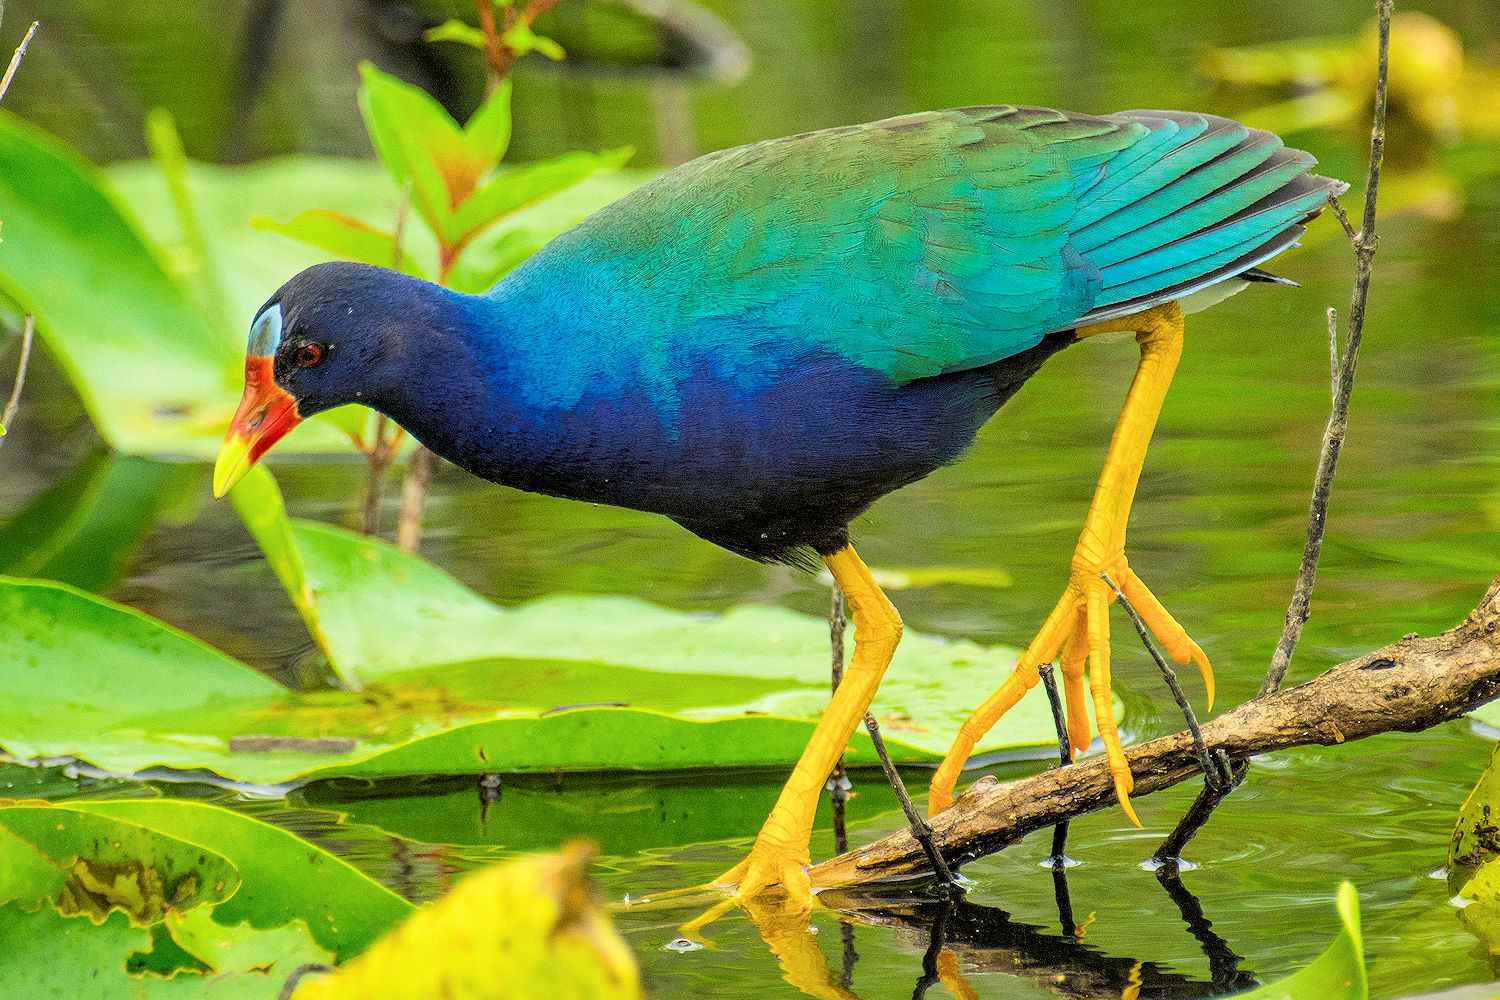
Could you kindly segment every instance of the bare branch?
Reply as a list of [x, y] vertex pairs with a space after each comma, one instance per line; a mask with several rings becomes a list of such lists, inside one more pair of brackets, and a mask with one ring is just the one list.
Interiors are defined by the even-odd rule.
[[0, 429], [10, 428], [18, 410], [29, 364], [34, 333], [34, 318], [30, 313], [24, 317], [20, 341], [20, 352], [15, 379], [9, 396], [0, 415]]
[[1187, 728], [1193, 739], [1194, 750], [1209, 786], [1227, 786], [1229, 782], [1227, 767], [1222, 775], [1215, 760], [1209, 753], [1204, 743], [1200, 724], [1175, 672], [1158, 651], [1143, 621], [1124, 593], [1107, 573], [1101, 572], [1100, 576], [1111, 588], [1120, 606], [1132, 623], [1142, 643], [1161, 674], [1185, 721]]
[[14, 52], [3, 77], [0, 77], [0, 102], [4, 99], [21, 62], [25, 55], [33, 38], [40, 26], [39, 21], [33, 21]]
[[[1500, 579], [1496, 578], [1476, 610], [1459, 626], [1431, 639], [1408, 638], [1334, 667], [1305, 684], [1252, 700], [1201, 727], [1206, 746], [1238, 763], [1264, 753], [1305, 745], [1335, 745], [1383, 733], [1420, 731], [1458, 717], [1500, 695]], [[981, 778], [953, 806], [931, 819], [933, 835], [949, 865], [954, 867], [1013, 844], [1028, 833], [1115, 804], [1115, 792], [1107, 761], [1101, 756], [1005, 784]], [[930, 877], [923, 849], [904, 828], [864, 847], [812, 867], [812, 884], [821, 889]], [[1184, 731], [1126, 749], [1137, 798], [1201, 775], [1190, 732]]]
[[931, 827], [915, 808], [905, 788], [904, 783], [888, 753], [876, 719], [872, 713], [865, 713], [864, 723], [886, 775], [888, 782], [895, 793], [906, 817], [910, 834], [920, 844], [929, 867], [936, 874], [938, 882], [949, 892], [962, 893], [935, 843]]
[[436, 455], [423, 445], [417, 444], [413, 451], [403, 478], [397, 528], [397, 544], [402, 551], [414, 553], [420, 548], [427, 494], [436, 462]]
[[1336, 195], [1331, 195], [1328, 200], [1329, 205], [1348, 238], [1353, 242], [1357, 237], [1357, 233], [1341, 203]]
[[[1355, 271], [1349, 318], [1349, 336], [1340, 365], [1331, 414], [1326, 426], [1314, 487], [1304, 550], [1282, 632], [1260, 691], [1262, 695], [1276, 691], [1284, 679], [1303, 626], [1308, 619], [1310, 597], [1315, 581], [1326, 522], [1327, 507], [1337, 463], [1347, 429], [1349, 403], [1354, 383], [1376, 245], [1376, 206], [1385, 139], [1389, 45], [1392, 0], [1378, 0], [1378, 60], [1373, 120], [1361, 230], [1352, 234]], [[1347, 232], [1351, 228], [1336, 200], [1333, 205]]]
[[1331, 400], [1336, 403], [1338, 397], [1340, 378], [1340, 364], [1338, 346], [1338, 336], [1337, 313], [1336, 308], [1329, 306], [1326, 311], [1329, 355]]

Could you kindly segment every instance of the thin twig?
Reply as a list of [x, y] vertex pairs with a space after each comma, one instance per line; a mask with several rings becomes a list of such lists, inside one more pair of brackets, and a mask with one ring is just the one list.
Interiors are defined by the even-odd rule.
[[[1063, 706], [1058, 690], [1052, 665], [1048, 663], [1040, 665], [1038, 672], [1048, 699], [1058, 739], [1060, 767], [1065, 767], [1073, 761], [1070, 738], [1067, 729]], [[1054, 827], [1052, 846], [1048, 861], [1055, 870], [1065, 869], [1067, 860], [1065, 850], [1069, 826], [1065, 820]]]
[[1179, 682], [1175, 671], [1165, 660], [1155, 646], [1145, 624], [1131, 603], [1118, 586], [1106, 572], [1101, 572], [1100, 576], [1112, 589], [1120, 606], [1132, 623], [1142, 643], [1161, 674], [1181, 713], [1192, 738], [1194, 750], [1204, 771], [1205, 781], [1210, 784], [1228, 785], [1230, 778], [1227, 766], [1220, 772], [1214, 759], [1209, 753], [1204, 743], [1201, 727], [1189, 700]]
[[1338, 397], [1339, 387], [1340, 363], [1338, 345], [1338, 336], [1337, 313], [1336, 308], [1329, 306], [1326, 311], [1329, 354], [1331, 399], [1336, 402]]
[[[1260, 691], [1263, 696], [1280, 688], [1307, 617], [1326, 523], [1327, 505], [1340, 452], [1347, 429], [1349, 403], [1354, 383], [1377, 241], [1376, 228], [1376, 209], [1385, 138], [1390, 24], [1393, 0], [1378, 0], [1378, 62], [1368, 170], [1361, 229], [1352, 235], [1355, 270], [1349, 317], [1349, 332], [1339, 370], [1338, 387], [1325, 431], [1320, 459], [1315, 479], [1306, 540], [1294, 590], [1285, 618], [1284, 628]], [[1336, 215], [1343, 217], [1342, 209], [1333, 201]], [[1346, 219], [1341, 219], [1347, 231], [1350, 227]]]
[[15, 379], [9, 396], [0, 415], [0, 430], [9, 429], [18, 410], [29, 364], [34, 331], [34, 318], [30, 313], [24, 317], [20, 341], [20, 354]]
[[906, 816], [911, 834], [922, 847], [931, 868], [946, 891], [951, 894], [962, 894], [962, 890], [935, 844], [930, 826], [913, 805], [902, 780], [886, 749], [877, 721], [872, 713], [865, 713], [864, 723], [891, 786], [897, 797]]
[[4, 99], [21, 62], [24, 57], [31, 42], [40, 25], [40, 21], [33, 21], [14, 52], [3, 77], [0, 81], [0, 102]]
[[1231, 761], [1222, 750], [1215, 750], [1215, 758], [1221, 767], [1226, 768], [1230, 777], [1228, 783], [1216, 785], [1206, 781], [1192, 804], [1153, 854], [1153, 860], [1166, 869], [1176, 872], [1185, 848], [1206, 823], [1220, 802], [1242, 783], [1248, 772], [1248, 761]]
[[1357, 233], [1341, 203], [1335, 194], [1328, 198], [1330, 208], [1351, 242], [1357, 239]]
[[400, 429], [388, 435], [392, 422], [384, 413], [377, 413], [372, 444], [365, 454], [367, 465], [366, 480], [362, 499], [360, 531], [368, 536], [377, 532], [382, 495], [383, 479], [395, 449], [393, 444], [399, 439]]
[[[845, 647], [846, 611], [842, 589], [834, 582], [831, 588], [830, 608], [828, 617], [831, 659], [831, 690], [836, 692], [842, 680], [844, 669]], [[828, 787], [831, 803], [835, 849], [838, 854], [848, 850], [846, 814], [846, 804], [851, 787], [841, 754], [829, 778]]]
[[398, 513], [397, 544], [402, 551], [416, 553], [420, 547], [423, 530], [423, 520], [428, 490], [437, 460], [435, 454], [423, 445], [417, 444], [413, 450], [402, 482], [401, 501]]

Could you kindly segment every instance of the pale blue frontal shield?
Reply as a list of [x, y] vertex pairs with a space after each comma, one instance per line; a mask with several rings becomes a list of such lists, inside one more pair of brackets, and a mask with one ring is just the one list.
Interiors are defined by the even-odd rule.
[[247, 353], [252, 356], [267, 357], [274, 356], [282, 338], [282, 313], [279, 304], [273, 304], [264, 309], [256, 318], [250, 330]]

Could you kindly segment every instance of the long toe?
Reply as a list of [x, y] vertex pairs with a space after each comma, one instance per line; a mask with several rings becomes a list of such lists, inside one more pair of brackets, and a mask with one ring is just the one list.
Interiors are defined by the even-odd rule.
[[1179, 665], [1195, 664], [1203, 680], [1207, 705], [1211, 709], [1214, 701], [1215, 691], [1214, 677], [1210, 661], [1199, 644], [1194, 641], [1139, 577], [1128, 567], [1122, 571], [1121, 590], [1150, 632], [1161, 644], [1172, 660]]
[[1110, 669], [1108, 608], [1110, 592], [1106, 583], [1099, 579], [1097, 587], [1089, 586], [1087, 598], [1087, 630], [1089, 641], [1089, 681], [1094, 703], [1097, 730], [1105, 746], [1107, 761], [1118, 801], [1132, 824], [1140, 828], [1140, 822], [1128, 798], [1133, 788], [1133, 778], [1120, 741], [1114, 716]]

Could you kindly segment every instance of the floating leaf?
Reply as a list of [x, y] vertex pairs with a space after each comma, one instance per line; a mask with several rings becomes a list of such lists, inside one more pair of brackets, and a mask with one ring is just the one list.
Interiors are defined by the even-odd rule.
[[193, 801], [160, 799], [74, 801], [69, 807], [141, 827], [190, 843], [207, 847], [224, 856], [239, 870], [241, 882], [237, 891], [213, 910], [216, 921], [230, 926], [246, 922], [261, 930], [281, 926], [293, 919], [303, 919], [317, 943], [344, 958], [363, 950], [411, 911], [411, 905], [338, 857], [282, 829], [231, 810]]
[[[350, 654], [367, 686], [363, 693], [324, 691], [296, 694], [180, 632], [131, 611], [57, 584], [0, 579], [0, 684], [12, 695], [0, 703], [0, 744], [19, 759], [73, 756], [115, 773], [135, 773], [152, 767], [201, 768], [247, 782], [281, 782], [310, 776], [638, 770], [779, 766], [796, 760], [827, 700], [825, 622], [775, 607], [745, 607], [717, 617], [681, 613], [627, 598], [553, 597], [508, 610], [491, 605], [436, 569], [383, 543], [325, 526], [293, 521], [285, 528], [312, 592], [317, 623], [331, 649]], [[908, 633], [875, 705], [896, 760], [925, 762], [941, 755], [973, 696], [1010, 670], [1012, 653]], [[1055, 739], [1045, 699], [1026, 699], [980, 749], [1049, 744]], [[850, 743], [850, 763], [875, 762], [862, 732]]]
[[[242, 998], [250, 991], [270, 997], [279, 996], [284, 982], [298, 968], [305, 965], [329, 965], [335, 960], [334, 952], [317, 944], [306, 922], [299, 918], [268, 929], [255, 928], [248, 922], [227, 926], [203, 908], [183, 914], [169, 914], [165, 923], [172, 942], [207, 968], [196, 983], [192, 977], [180, 977], [181, 984], [197, 986], [200, 996]], [[243, 978], [250, 978], [252, 986], [245, 984]]]
[[[83, 913], [98, 923], [114, 910], [124, 912], [133, 923], [144, 926], [159, 921], [170, 911], [185, 911], [200, 905], [221, 903], [240, 885], [235, 866], [217, 852], [128, 822], [121, 822], [66, 806], [23, 804], [0, 807], [0, 825], [13, 836], [12, 849], [1, 854], [0, 876], [8, 884], [14, 863], [24, 872], [24, 887], [0, 884], [0, 900], [35, 904], [43, 898], [29, 895], [39, 887], [33, 858], [39, 856], [55, 867], [55, 883], [47, 886], [45, 899], [65, 916]], [[17, 842], [26, 844], [26, 856], [17, 858]]]
[[1449, 847], [1448, 860], [1450, 867], [1474, 868], [1500, 856], [1500, 768], [1496, 767], [1500, 759], [1500, 748], [1497, 748], [1485, 770], [1461, 807]]
[[1357, 892], [1348, 881], [1338, 887], [1335, 904], [1343, 928], [1329, 948], [1304, 969], [1282, 980], [1235, 996], [1243, 1000], [1365, 1000], [1369, 997]]
[[0, 995], [79, 997], [192, 997], [275, 998], [288, 974], [305, 962], [330, 962], [340, 946], [346, 955], [363, 948], [410, 912], [411, 907], [338, 859], [284, 831], [221, 808], [198, 803], [149, 800], [80, 801], [62, 805], [23, 803], [0, 807], [0, 901], [0, 940]]
[[576, 842], [556, 854], [523, 856], [474, 873], [440, 901], [413, 914], [405, 923], [334, 974], [307, 978], [294, 994], [294, 1000], [360, 1000], [373, 996], [443, 997], [455, 1000], [504, 1000], [515, 997], [544, 997], [562, 1000], [632, 1000], [641, 996], [640, 973], [632, 954], [588, 889], [585, 872], [593, 850]]

